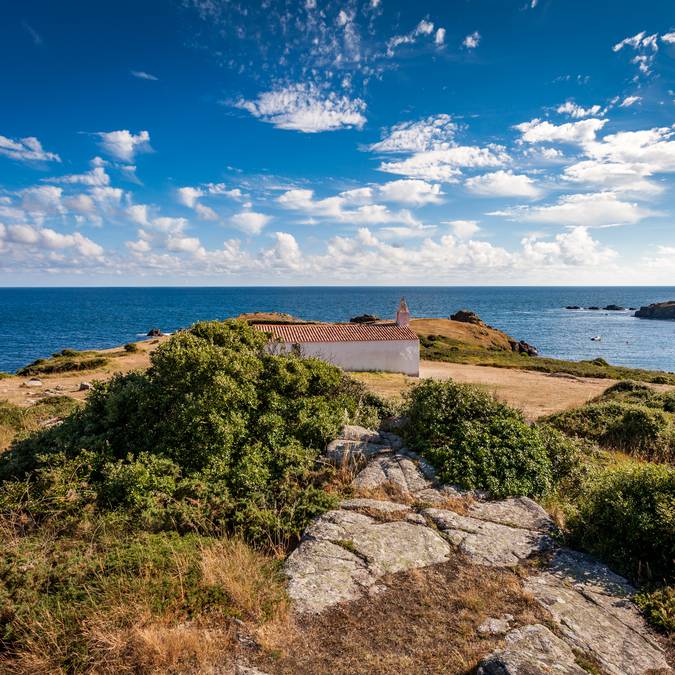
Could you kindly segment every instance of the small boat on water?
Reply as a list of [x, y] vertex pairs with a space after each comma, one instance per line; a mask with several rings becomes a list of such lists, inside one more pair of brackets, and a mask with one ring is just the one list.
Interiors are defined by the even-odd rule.
[[602, 339], [602, 337], [598, 335], [599, 336], [595, 336], [591, 337], [591, 341], [600, 342]]

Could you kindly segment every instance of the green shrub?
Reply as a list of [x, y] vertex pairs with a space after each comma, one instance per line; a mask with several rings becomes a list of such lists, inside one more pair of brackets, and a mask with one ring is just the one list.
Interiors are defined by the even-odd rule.
[[[38, 523], [57, 505], [63, 514], [73, 505], [73, 518], [83, 508], [117, 512], [132, 525], [152, 531], [170, 529], [218, 534], [242, 531], [250, 540], [260, 544], [286, 544], [298, 536], [309, 519], [332, 505], [335, 499], [321, 489], [315, 464], [320, 452], [346, 422], [374, 425], [385, 406], [335, 367], [321, 361], [290, 356], [275, 356], [265, 353], [266, 337], [242, 322], [204, 322], [175, 335], [152, 354], [148, 372], [120, 375], [94, 386], [84, 407], [59, 425], [18, 443], [0, 458], [0, 510], [27, 513]], [[63, 487], [69, 483], [69, 501], [63, 499]], [[28, 480], [28, 490], [15, 487]]]
[[129, 353], [131, 353], [139, 351], [137, 344], [133, 343], [128, 343], [124, 345], [124, 350]]
[[589, 479], [577, 502], [575, 510], [568, 522], [571, 543], [596, 554], [618, 571], [636, 581], [648, 580], [673, 583], [673, 561], [675, 555], [675, 470], [670, 466], [646, 463], [626, 463], [621, 465], [598, 471]]
[[17, 371], [17, 375], [22, 376], [31, 376], [96, 369], [108, 364], [108, 359], [100, 356], [82, 356], [87, 353], [81, 353], [74, 357], [59, 355], [50, 359], [38, 359]]
[[667, 634], [671, 634], [675, 633], [675, 586], [672, 585], [650, 591], [645, 591], [640, 593], [635, 596], [635, 601], [642, 610], [650, 624]]
[[[551, 488], [553, 480], [553, 464], [548, 450], [557, 455], [564, 442], [562, 438], [549, 432], [543, 433], [525, 423], [520, 413], [499, 402], [478, 388], [449, 381], [426, 380], [413, 388], [407, 397], [405, 409], [409, 422], [405, 432], [409, 445], [423, 454], [437, 468], [440, 480], [469, 489], [475, 488], [488, 489], [493, 497], [512, 495], [542, 495]], [[556, 461], [556, 471], [563, 471], [563, 465], [570, 460], [561, 456]]]

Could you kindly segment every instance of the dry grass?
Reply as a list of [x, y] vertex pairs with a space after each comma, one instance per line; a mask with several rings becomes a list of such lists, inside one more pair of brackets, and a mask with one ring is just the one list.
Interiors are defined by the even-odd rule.
[[543, 611], [524, 593], [518, 576], [514, 572], [472, 565], [457, 553], [450, 562], [427, 568], [388, 576], [381, 579], [387, 587], [386, 592], [354, 602], [342, 604], [315, 617], [299, 619], [295, 625], [289, 624], [275, 640], [267, 641], [264, 652], [258, 659], [258, 666], [264, 671], [281, 675], [338, 673], [348, 675], [463, 673], [469, 673], [480, 659], [498, 646], [499, 637], [478, 634], [477, 627], [487, 618], [509, 613], [515, 617], [514, 626], [546, 620]]

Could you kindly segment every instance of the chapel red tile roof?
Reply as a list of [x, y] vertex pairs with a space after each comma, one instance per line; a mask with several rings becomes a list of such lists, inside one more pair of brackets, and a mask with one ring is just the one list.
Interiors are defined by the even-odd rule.
[[253, 325], [255, 329], [269, 333], [286, 343], [298, 344], [303, 343], [350, 342], [418, 340], [417, 334], [407, 326], [398, 326], [395, 322], [389, 323], [365, 324], [265, 324]]

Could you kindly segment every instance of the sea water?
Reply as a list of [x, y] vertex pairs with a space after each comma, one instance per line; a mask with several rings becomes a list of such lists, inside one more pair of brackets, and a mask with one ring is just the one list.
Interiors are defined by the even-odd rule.
[[[328, 321], [346, 321], [359, 314], [367, 313], [393, 319], [400, 297], [405, 296], [414, 317], [447, 317], [462, 307], [477, 312], [485, 322], [537, 347], [542, 355], [577, 360], [601, 357], [612, 364], [671, 371], [675, 371], [675, 321], [638, 320], [628, 311], [620, 312], [564, 309], [569, 305], [604, 307], [610, 304], [633, 307], [675, 298], [675, 287], [255, 287], [182, 287], [126, 288], [0, 288], [0, 371], [12, 371], [39, 357], [44, 357], [64, 348], [83, 349], [107, 348], [137, 340], [153, 327], [170, 332], [199, 320], [232, 317], [244, 312], [267, 311], [285, 312], [301, 318]], [[591, 341], [593, 336], [601, 336], [601, 341]]]

